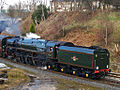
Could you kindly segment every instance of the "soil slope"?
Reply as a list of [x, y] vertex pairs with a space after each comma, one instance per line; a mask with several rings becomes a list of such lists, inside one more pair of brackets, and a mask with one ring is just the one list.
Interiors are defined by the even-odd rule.
[[[51, 15], [47, 20], [43, 21], [38, 25], [36, 25], [36, 33], [42, 37], [43, 39], [56, 40], [65, 41], [69, 41], [74, 43], [78, 45], [82, 45], [87, 46], [93, 45], [95, 40], [94, 37], [95, 36], [91, 33], [86, 33], [82, 31], [85, 31], [86, 27], [87, 26], [80, 25], [86, 23], [92, 16], [92, 14], [88, 12], [85, 13], [81, 12], [63, 12], [61, 13], [56, 13]], [[24, 33], [29, 32], [29, 24], [30, 26], [32, 19], [31, 21], [31, 16], [28, 16], [26, 20], [22, 22], [21, 28]]]

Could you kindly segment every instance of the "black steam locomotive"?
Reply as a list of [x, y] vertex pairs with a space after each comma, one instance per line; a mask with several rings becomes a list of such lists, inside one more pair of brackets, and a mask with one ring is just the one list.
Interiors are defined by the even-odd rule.
[[57, 41], [38, 39], [29, 39], [25, 38], [15, 37], [4, 36], [0, 35], [0, 55], [3, 57], [7, 57], [12, 60], [16, 62], [25, 63], [23, 64], [28, 64], [36, 66], [42, 66], [40, 67], [46, 66], [47, 68], [48, 69], [66, 73], [73, 74], [84, 77], [95, 78], [99, 78], [103, 77], [109, 73], [109, 59], [110, 55], [108, 50], [106, 49], [101, 48], [97, 46], [85, 47], [81, 46], [77, 46], [70, 42]]

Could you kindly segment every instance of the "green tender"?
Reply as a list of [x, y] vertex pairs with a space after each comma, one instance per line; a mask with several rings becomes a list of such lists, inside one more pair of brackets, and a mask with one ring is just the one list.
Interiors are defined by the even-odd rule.
[[81, 67], [85, 67], [93, 69], [93, 58], [94, 56], [89, 54], [74, 52], [67, 51], [61, 50], [60, 50], [58, 58], [59, 58], [59, 62], [63, 63], [77, 66]]

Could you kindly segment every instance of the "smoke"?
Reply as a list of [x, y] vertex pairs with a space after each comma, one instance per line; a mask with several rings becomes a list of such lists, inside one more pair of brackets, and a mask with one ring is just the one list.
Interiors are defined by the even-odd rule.
[[8, 25], [6, 21], [2, 20], [0, 20], [0, 33], [4, 30], [5, 30], [6, 27], [8, 27]]
[[12, 34], [16, 36], [21, 36], [21, 30], [19, 29], [20, 23], [16, 18], [15, 22], [14, 19], [10, 19], [10, 22], [8, 28], [7, 26], [5, 30], [8, 34]]
[[0, 13], [0, 33], [4, 30], [5, 30], [6, 27], [8, 27], [8, 24], [9, 20], [8, 22], [9, 17], [8, 17], [2, 13]]
[[11, 34], [17, 36], [21, 36], [21, 30], [19, 28], [21, 20], [20, 18], [11, 18], [8, 16], [2, 13], [0, 13], [0, 33], [3, 32], [5, 32], [7, 34]]
[[36, 34], [29, 32], [31, 33], [27, 33], [26, 36], [26, 38], [42, 38]]

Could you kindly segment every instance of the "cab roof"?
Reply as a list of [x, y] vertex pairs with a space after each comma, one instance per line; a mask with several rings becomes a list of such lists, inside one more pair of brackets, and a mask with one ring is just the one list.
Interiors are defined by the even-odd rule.
[[84, 53], [93, 55], [95, 50], [96, 49], [91, 49], [78, 47], [69, 47], [65, 46], [61, 46], [60, 45], [59, 50], [63, 50], [76, 52]]

